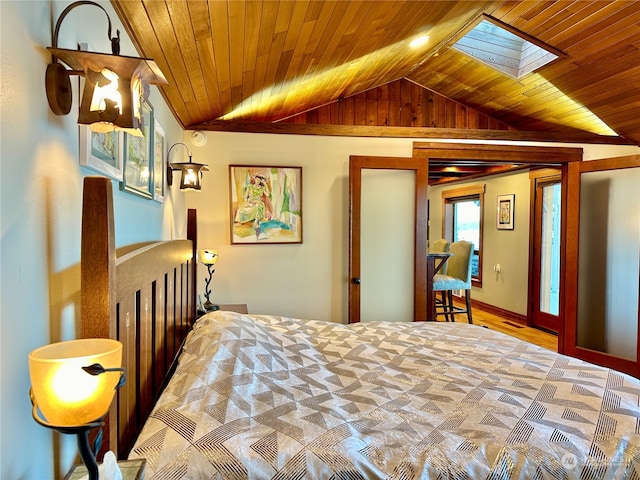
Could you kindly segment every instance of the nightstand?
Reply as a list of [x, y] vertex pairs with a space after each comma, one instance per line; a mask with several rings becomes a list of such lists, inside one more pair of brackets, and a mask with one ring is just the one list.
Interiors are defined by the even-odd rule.
[[[118, 465], [122, 473], [123, 480], [143, 480], [146, 461], [145, 459], [135, 459], [133, 460], [127, 460], [119, 461]], [[72, 469], [65, 477], [64, 480], [78, 480], [87, 474], [87, 468], [83, 465], [75, 465]]]
[[[231, 311], [243, 314], [248, 314], [248, 308], [247, 304], [220, 304], [218, 310], [222, 310]], [[197, 309], [197, 319], [206, 314], [210, 313], [203, 310]]]
[[247, 314], [248, 312], [248, 308], [247, 304], [221, 304], [220, 306], [219, 304], [220, 310], [224, 310], [231, 311], [243, 314]]

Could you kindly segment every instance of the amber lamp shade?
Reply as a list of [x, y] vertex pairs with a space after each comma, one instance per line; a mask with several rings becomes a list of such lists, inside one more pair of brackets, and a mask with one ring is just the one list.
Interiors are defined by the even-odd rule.
[[72, 427], [87, 424], [103, 417], [108, 411], [120, 379], [120, 371], [108, 371], [99, 375], [91, 375], [82, 368], [98, 364], [107, 369], [117, 369], [121, 367], [122, 359], [122, 345], [119, 341], [103, 338], [93, 339], [82, 339], [50, 344], [32, 351], [29, 356], [29, 369], [33, 395], [36, 405], [49, 424], [59, 427]]

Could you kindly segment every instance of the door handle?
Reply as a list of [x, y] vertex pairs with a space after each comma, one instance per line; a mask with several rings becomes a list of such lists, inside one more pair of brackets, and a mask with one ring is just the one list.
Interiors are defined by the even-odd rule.
[[352, 283], [355, 285], [359, 285], [361, 283], [361, 279], [358, 277], [353, 277], [352, 279]]

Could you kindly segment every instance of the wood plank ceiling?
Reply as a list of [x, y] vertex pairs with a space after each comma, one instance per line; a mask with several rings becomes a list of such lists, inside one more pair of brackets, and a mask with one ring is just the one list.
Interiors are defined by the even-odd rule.
[[[640, 145], [640, 1], [617, 0], [503, 1], [417, 1], [199, 0], [111, 0], [141, 56], [155, 59], [170, 83], [160, 90], [184, 129], [241, 129], [248, 123], [279, 124], [301, 115], [404, 80], [488, 117], [494, 125], [502, 124], [512, 130], [572, 135], [578, 132], [621, 137], [623, 141]], [[564, 53], [562, 58], [520, 79], [511, 78], [450, 47], [484, 13]], [[409, 42], [423, 33], [430, 36], [427, 45], [410, 49]], [[389, 114], [380, 121], [368, 120], [370, 125], [394, 126]], [[409, 99], [406, 108], [415, 108], [414, 99]], [[337, 121], [327, 114], [324, 123]], [[480, 128], [476, 124], [461, 128]]]

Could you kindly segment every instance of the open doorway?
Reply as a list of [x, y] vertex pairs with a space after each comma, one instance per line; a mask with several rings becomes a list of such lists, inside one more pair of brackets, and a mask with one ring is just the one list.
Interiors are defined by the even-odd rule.
[[[568, 164], [582, 161], [582, 149], [578, 148], [499, 145], [444, 144], [434, 142], [426, 143], [416, 142], [414, 146], [414, 156], [425, 159], [431, 168], [433, 164], [439, 165], [443, 174], [458, 170], [458, 164], [462, 165], [461, 170], [468, 170], [470, 165], [478, 165], [484, 170], [479, 173], [465, 176], [458, 179], [464, 181], [485, 179], [489, 176], [497, 174], [503, 177], [509, 173], [533, 171], [553, 171], [560, 174]], [[509, 278], [522, 280], [508, 283], [506, 290], [520, 288], [522, 301], [518, 306], [511, 296], [509, 300], [519, 309], [512, 309], [503, 305], [478, 301], [474, 302], [483, 308], [490, 307], [496, 313], [512, 313], [509, 319], [517, 318], [521, 324], [530, 323], [529, 318], [528, 301], [531, 269], [528, 265], [526, 247], [522, 250], [523, 254], [521, 264], [513, 263], [515, 270], [508, 270], [512, 277], [503, 277], [504, 273], [498, 260], [513, 250], [514, 242], [529, 242], [531, 226], [525, 221], [515, 234], [500, 235], [500, 242], [507, 243], [497, 256], [495, 249], [480, 249], [481, 254], [484, 250], [490, 255], [483, 270], [488, 279], [495, 279], [495, 288], [502, 288], [499, 284]], [[544, 271], [537, 276], [546, 280], [545, 289], [553, 283], [554, 296], [550, 295], [543, 300], [542, 310], [556, 311], [562, 300], [563, 275], [559, 270], [560, 256], [558, 248], [565, 233], [562, 216], [556, 215], [552, 220], [555, 254], [550, 253], [545, 258], [555, 269], [555, 274]], [[552, 205], [559, 206], [557, 210], [561, 212], [566, 201], [566, 184], [560, 182], [551, 187], [551, 192], [556, 194], [551, 200]], [[552, 329], [547, 325], [545, 329], [557, 331], [562, 329], [561, 310]], [[493, 292], [488, 295], [484, 281], [481, 288], [477, 281], [473, 289], [482, 288], [482, 299], [492, 298]], [[442, 187], [445, 182], [432, 183], [432, 175], [429, 171], [430, 184]], [[493, 191], [491, 198], [487, 201], [492, 204], [496, 191]], [[486, 222], [493, 222], [494, 215], [486, 218]], [[524, 270], [524, 278], [518, 276], [520, 270]], [[470, 183], [457, 188], [469, 187]], [[528, 202], [521, 206], [527, 205], [524, 209], [529, 209]]]

